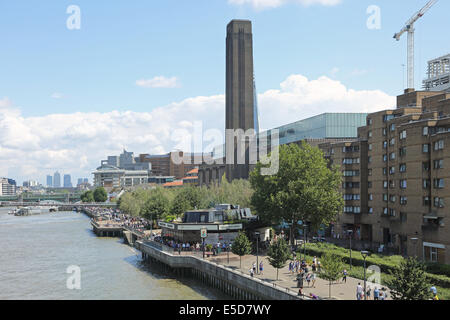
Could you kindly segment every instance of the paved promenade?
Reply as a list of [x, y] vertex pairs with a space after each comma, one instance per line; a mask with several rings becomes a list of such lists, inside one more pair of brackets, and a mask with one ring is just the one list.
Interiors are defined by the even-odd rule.
[[[264, 270], [262, 275], [254, 275], [258, 278], [285, 288], [289, 288], [298, 293], [296, 274], [290, 274], [287, 266], [279, 270], [279, 279], [277, 282], [276, 279], [277, 271], [269, 263], [266, 257], [259, 256], [258, 261], [263, 261], [264, 265]], [[346, 284], [341, 282], [332, 284], [331, 289], [331, 293], [332, 299], [339, 300], [357, 300], [356, 295], [356, 288], [359, 282], [364, 287], [364, 281], [350, 277], [347, 278]], [[303, 293], [308, 296], [312, 293], [323, 299], [329, 299], [329, 282], [316, 277], [315, 287], [309, 286], [305, 279], [304, 284]], [[219, 257], [212, 257], [208, 260], [221, 264], [229, 266], [236, 269], [239, 269], [239, 257], [231, 253], [230, 254], [230, 264], [227, 263], [227, 255], [223, 254]], [[248, 255], [242, 258], [242, 265], [241, 272], [248, 274], [254, 262], [256, 262], [256, 255]], [[373, 291], [372, 289], [371, 299], [373, 299]], [[378, 286], [378, 290], [382, 288], [382, 286]], [[387, 300], [391, 300], [389, 296]]]

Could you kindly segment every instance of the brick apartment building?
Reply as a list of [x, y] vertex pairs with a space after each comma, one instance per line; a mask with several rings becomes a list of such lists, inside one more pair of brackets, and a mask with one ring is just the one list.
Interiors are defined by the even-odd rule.
[[427, 261], [450, 263], [450, 232], [449, 228], [450, 182], [450, 93], [408, 90], [397, 98], [397, 109], [372, 113], [367, 116], [367, 125], [358, 129], [358, 139], [337, 143], [324, 143], [319, 146], [333, 165], [339, 165], [343, 173], [342, 191], [345, 202], [344, 212], [334, 226], [333, 233], [343, 239], [351, 233], [353, 238], [360, 240], [366, 247], [377, 248], [382, 245], [391, 252], [407, 255], [416, 255]]

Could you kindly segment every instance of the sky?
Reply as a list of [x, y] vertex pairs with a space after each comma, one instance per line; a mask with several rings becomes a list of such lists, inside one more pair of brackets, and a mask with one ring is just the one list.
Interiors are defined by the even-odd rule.
[[[18, 183], [30, 179], [45, 183], [45, 176], [57, 170], [71, 174], [73, 182], [79, 177], [92, 177], [91, 172], [109, 155], [118, 155], [124, 148], [135, 153], [165, 153], [180, 147], [180, 140], [201, 124], [204, 131], [210, 129], [224, 131], [225, 54], [226, 26], [231, 19], [250, 19], [253, 25], [254, 63], [261, 128], [268, 129], [326, 112], [372, 112], [395, 107], [395, 95], [401, 94], [405, 86], [406, 35], [398, 42], [392, 38], [413, 14], [426, 4], [427, 0], [177, 0], [114, 0], [31, 1], [17, 0], [0, 2], [0, 176], [16, 179]], [[441, 0], [416, 24], [416, 88], [420, 89], [427, 61], [450, 52], [450, 42], [446, 37], [450, 2]]]

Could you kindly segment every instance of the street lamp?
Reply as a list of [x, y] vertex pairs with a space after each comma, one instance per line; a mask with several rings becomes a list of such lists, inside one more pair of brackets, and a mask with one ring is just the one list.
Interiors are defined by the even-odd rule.
[[347, 230], [348, 235], [349, 233], [349, 238], [350, 244], [349, 242], [350, 256], [350, 271], [352, 268], [352, 244], [351, 242], [352, 238], [353, 230]]
[[258, 252], [259, 242], [260, 232], [255, 232], [256, 240], [257, 240], [256, 249], [256, 256], [257, 260], [256, 265], [256, 273], [259, 274], [259, 259], [258, 261], [259, 250]]
[[417, 258], [417, 244], [419, 239], [417, 238], [411, 238], [412, 243], [413, 242], [415, 250], [415, 258]]
[[368, 255], [370, 255], [371, 254], [367, 251], [361, 251], [361, 254], [364, 260], [364, 300], [367, 300], [367, 296], [366, 281], [366, 259]]
[[307, 227], [306, 223], [303, 224], [304, 234], [304, 256], [303, 260], [306, 261], [306, 239], [307, 241], [306, 237]]

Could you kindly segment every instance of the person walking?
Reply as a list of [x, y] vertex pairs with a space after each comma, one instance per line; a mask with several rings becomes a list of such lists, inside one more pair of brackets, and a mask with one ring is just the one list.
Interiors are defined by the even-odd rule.
[[343, 271], [343, 277], [342, 282], [345, 282], [346, 284], [347, 278], [347, 271], [345, 268]]
[[311, 274], [307, 274], [306, 278], [307, 284], [308, 282], [308, 287], [310, 287], [311, 278]]
[[374, 300], [379, 300], [379, 291], [378, 287], [375, 287], [374, 292]]
[[363, 296], [364, 290], [360, 283], [358, 283], [356, 290], [356, 292], [357, 300], [361, 300]]
[[316, 276], [316, 275], [314, 272], [311, 276], [312, 287], [315, 288]]
[[260, 275], [263, 275], [263, 261], [261, 261], [259, 265], [259, 269]]
[[371, 293], [371, 287], [369, 287], [366, 293], [368, 301], [369, 299], [370, 301]]

